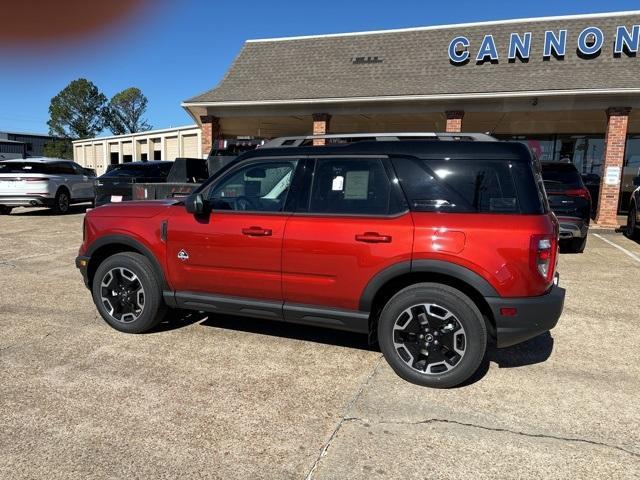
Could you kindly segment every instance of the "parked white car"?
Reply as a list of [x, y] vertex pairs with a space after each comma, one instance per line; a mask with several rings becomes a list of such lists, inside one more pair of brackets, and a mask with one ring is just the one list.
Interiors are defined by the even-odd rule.
[[74, 203], [93, 202], [94, 198], [94, 188], [95, 172], [69, 160], [46, 158], [26, 158], [0, 161], [0, 214], [9, 214], [13, 208], [19, 206], [50, 207], [57, 213], [65, 213], [69, 210], [69, 206]]

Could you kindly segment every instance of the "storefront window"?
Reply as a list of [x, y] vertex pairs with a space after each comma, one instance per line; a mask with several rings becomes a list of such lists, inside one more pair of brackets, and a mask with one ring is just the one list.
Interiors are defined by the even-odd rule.
[[635, 188], [633, 181], [634, 177], [640, 175], [640, 135], [629, 135], [627, 138], [621, 184], [619, 206], [620, 213], [626, 213], [628, 206], [631, 194]]
[[[519, 135], [515, 136], [497, 136], [503, 140], [510, 140], [519, 141], [529, 146], [542, 162], [555, 161], [561, 161], [574, 163], [579, 172], [584, 175], [594, 175], [600, 178], [602, 173], [604, 154], [604, 137], [597, 135], [559, 135], [533, 136]], [[640, 136], [637, 150], [640, 156]]]

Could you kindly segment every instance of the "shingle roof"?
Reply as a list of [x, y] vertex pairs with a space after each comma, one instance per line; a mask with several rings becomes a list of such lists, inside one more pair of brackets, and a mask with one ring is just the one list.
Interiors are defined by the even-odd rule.
[[[640, 14], [633, 12], [594, 17], [568, 17], [440, 28], [411, 29], [392, 31], [253, 41], [247, 41], [219, 85], [204, 93], [190, 99], [185, 103], [344, 98], [363, 97], [561, 90], [640, 88], [640, 58], [633, 58], [624, 54], [616, 59], [613, 54], [613, 42], [616, 26], [640, 24]], [[485, 34], [493, 34], [500, 56], [499, 63], [477, 65], [474, 60], [463, 66], [452, 65], [448, 58], [448, 43], [457, 35], [466, 35], [471, 43], [470, 53], [474, 56]], [[576, 53], [577, 38], [582, 29], [595, 25], [604, 31], [605, 40], [601, 55], [591, 59], [581, 59]], [[528, 63], [506, 61], [510, 32], [532, 32], [531, 58]], [[543, 60], [544, 31], [567, 29], [567, 56], [562, 60]], [[368, 61], [357, 61], [358, 57], [372, 58]]]

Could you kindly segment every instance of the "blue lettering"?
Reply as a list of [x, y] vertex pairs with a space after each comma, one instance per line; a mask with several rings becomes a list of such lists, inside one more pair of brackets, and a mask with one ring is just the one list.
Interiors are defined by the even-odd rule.
[[639, 49], [640, 39], [640, 26], [635, 24], [632, 28], [632, 34], [629, 33], [625, 26], [617, 26], [614, 49], [614, 53], [619, 54], [623, 53], [625, 46], [629, 53], [637, 53]]
[[513, 61], [518, 56], [523, 59], [529, 59], [530, 55], [531, 39], [531, 32], [524, 33], [524, 40], [516, 33], [511, 33], [510, 37], [508, 59]]
[[[578, 48], [581, 53], [585, 55], [593, 55], [600, 51], [602, 47], [604, 40], [604, 36], [603, 31], [596, 27], [586, 27], [580, 34], [578, 38]], [[587, 41], [592, 35], [594, 41], [590, 46]]]
[[484, 61], [488, 56], [490, 60], [498, 60], [498, 53], [492, 35], [485, 35], [480, 47], [475, 61], [480, 62]]
[[557, 56], [563, 57], [566, 52], [566, 46], [567, 30], [559, 30], [559, 37], [552, 31], [546, 31], [545, 36], [543, 56], [547, 58], [551, 56], [553, 50]]
[[[463, 36], [459, 36], [452, 40], [449, 46], [448, 52], [450, 60], [455, 63], [460, 63], [464, 62], [468, 59], [469, 55], [468, 49], [470, 44], [469, 39]], [[464, 49], [458, 54], [458, 48], [460, 45]]]

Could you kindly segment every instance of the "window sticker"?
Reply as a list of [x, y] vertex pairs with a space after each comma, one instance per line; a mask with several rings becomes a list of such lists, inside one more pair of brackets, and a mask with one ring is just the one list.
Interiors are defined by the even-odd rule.
[[344, 187], [344, 177], [340, 175], [335, 177], [334, 176], [332, 183], [332, 191], [342, 191]]
[[344, 199], [357, 200], [365, 200], [368, 198], [369, 170], [363, 171], [350, 171], [346, 173], [346, 184], [344, 192]]

